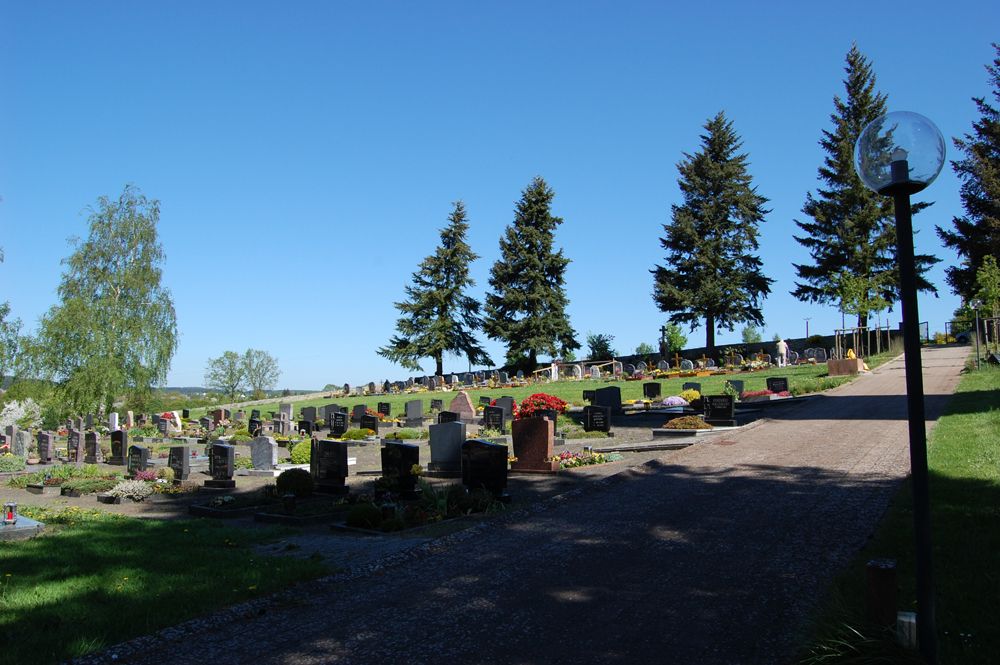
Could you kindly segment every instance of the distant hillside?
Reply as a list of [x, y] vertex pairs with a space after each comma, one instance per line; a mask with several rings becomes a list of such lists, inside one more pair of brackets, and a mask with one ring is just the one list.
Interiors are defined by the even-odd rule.
[[[197, 387], [185, 386], [181, 387], [175, 386], [166, 386], [156, 389], [163, 392], [169, 392], [178, 393], [186, 395], [199, 395], [211, 392], [203, 387]], [[289, 390], [287, 394], [295, 395], [312, 393], [318, 391], [311, 389], [296, 389], [294, 390]], [[266, 391], [267, 397], [280, 397], [285, 393], [285, 389], [275, 390]]]

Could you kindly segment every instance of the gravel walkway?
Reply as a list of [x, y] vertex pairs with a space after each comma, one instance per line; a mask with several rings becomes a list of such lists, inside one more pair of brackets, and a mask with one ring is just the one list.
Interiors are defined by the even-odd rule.
[[[568, 491], [463, 531], [387, 554], [379, 563], [135, 640], [80, 662], [155, 663], [578, 663], [582, 662], [785, 663], [794, 655], [807, 619], [833, 575], [864, 544], [908, 469], [907, 428], [901, 358], [856, 381], [808, 401], [767, 410], [767, 418], [743, 430], [708, 439], [681, 451], [648, 454], [647, 461], [619, 474], [576, 484]], [[928, 419], [934, 421], [954, 389], [967, 352], [963, 347], [924, 350]]]

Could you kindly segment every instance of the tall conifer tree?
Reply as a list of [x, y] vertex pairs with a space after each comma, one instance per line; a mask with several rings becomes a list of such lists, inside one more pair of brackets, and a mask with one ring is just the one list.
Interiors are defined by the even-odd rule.
[[493, 265], [489, 282], [493, 292], [486, 295], [484, 331], [492, 338], [503, 341], [507, 346], [507, 364], [534, 370], [539, 354], [555, 355], [580, 348], [565, 310], [569, 303], [564, 290], [564, 271], [570, 260], [563, 256], [562, 250], [554, 251], [554, 231], [563, 220], [552, 215], [550, 210], [554, 193], [541, 177], [535, 177], [516, 205], [515, 218], [500, 240], [501, 258]]
[[[962, 182], [960, 194], [966, 215], [952, 219], [954, 231], [937, 228], [937, 233], [946, 246], [955, 250], [961, 258], [961, 265], [946, 268], [947, 279], [954, 292], [966, 300], [973, 298], [977, 289], [976, 276], [986, 256], [1000, 257], [1000, 111], [988, 103], [984, 97], [973, 98], [981, 117], [973, 125], [973, 132], [960, 139], [954, 139], [954, 144], [963, 154], [963, 158], [952, 162], [952, 167]], [[993, 43], [996, 54], [993, 64], [986, 67], [993, 89], [993, 99], [1000, 104], [1000, 44]]]
[[[837, 303], [843, 311], [847, 299], [857, 300], [858, 283], [865, 285], [858, 312], [858, 326], [866, 326], [869, 311], [880, 301], [894, 302], [898, 289], [898, 274], [895, 257], [895, 227], [891, 198], [878, 195], [865, 187], [855, 172], [853, 157], [854, 146], [860, 133], [869, 122], [886, 113], [886, 96], [875, 91], [875, 77], [871, 65], [855, 44], [846, 55], [846, 99], [834, 96], [833, 131], [824, 130], [820, 144], [827, 153], [818, 175], [827, 187], [818, 189], [816, 195], [808, 193], [802, 212], [813, 221], [795, 221], [804, 234], [794, 238], [809, 250], [813, 263], [809, 265], [794, 264], [800, 280], [791, 294], [802, 301], [820, 303]], [[929, 255], [917, 255], [915, 259], [918, 290], [937, 291], [922, 275], [939, 259]], [[913, 204], [914, 213], [930, 204]]]
[[665, 234], [660, 243], [667, 252], [666, 265], [654, 267], [654, 299], [661, 311], [670, 313], [670, 322], [688, 324], [694, 330], [704, 318], [706, 329], [706, 347], [714, 350], [716, 328], [732, 330], [737, 322], [762, 326], [761, 300], [770, 292], [772, 280], [762, 275], [758, 249], [758, 225], [769, 211], [764, 209], [767, 199], [757, 194], [748, 171], [748, 155], [738, 152], [743, 143], [721, 111], [705, 124], [701, 150], [693, 155], [686, 154], [678, 166], [683, 205], [672, 205], [672, 222], [664, 225]]
[[412, 284], [404, 289], [408, 300], [394, 304], [402, 315], [396, 323], [397, 334], [392, 337], [387, 345], [378, 350], [378, 354], [409, 369], [420, 371], [419, 358], [434, 358], [436, 375], [443, 375], [443, 355], [447, 352], [463, 355], [473, 364], [484, 365], [493, 363], [474, 335], [474, 331], [481, 327], [480, 303], [463, 292], [476, 283], [469, 275], [469, 265], [479, 257], [471, 249], [465, 239], [468, 229], [464, 204], [458, 200], [448, 218], [448, 224], [440, 233], [441, 243], [434, 254], [424, 259], [412, 277]]

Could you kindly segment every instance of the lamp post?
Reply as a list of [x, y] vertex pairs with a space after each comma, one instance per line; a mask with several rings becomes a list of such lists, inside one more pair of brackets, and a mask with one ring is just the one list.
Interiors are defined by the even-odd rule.
[[805, 335], [808, 340], [809, 334], [809, 322], [811, 319], [811, 317], [804, 317], [805, 325]]
[[982, 301], [978, 299], [971, 301], [970, 305], [972, 306], [975, 312], [975, 327], [976, 349], [976, 368], [977, 370], [981, 369], [980, 362], [980, 351], [979, 340], [980, 332], [979, 310], [982, 306]]
[[860, 178], [869, 189], [894, 199], [900, 298], [902, 309], [911, 470], [913, 489], [917, 572], [917, 638], [920, 652], [927, 663], [937, 663], [937, 647], [932, 577], [930, 511], [927, 454], [916, 281], [910, 196], [928, 186], [939, 174], [945, 159], [945, 144], [941, 133], [931, 121], [915, 112], [893, 112], [874, 120], [862, 130], [855, 147], [855, 168]]

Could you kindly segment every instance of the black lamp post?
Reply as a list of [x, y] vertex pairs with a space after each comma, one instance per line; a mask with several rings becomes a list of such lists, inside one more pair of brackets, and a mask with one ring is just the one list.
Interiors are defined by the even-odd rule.
[[975, 327], [976, 349], [976, 368], [977, 370], [981, 369], [980, 360], [980, 350], [979, 341], [980, 331], [979, 310], [982, 306], [982, 301], [978, 299], [971, 301], [970, 305], [971, 305], [975, 311]]
[[911, 469], [913, 488], [917, 572], [917, 634], [919, 650], [927, 663], [937, 663], [937, 647], [932, 576], [929, 486], [918, 311], [910, 196], [928, 186], [939, 174], [945, 159], [945, 145], [943, 137], [932, 122], [919, 114], [908, 112], [894, 112], [876, 119], [864, 127], [855, 147], [855, 168], [866, 186], [876, 192], [894, 198], [900, 297], [902, 308]]

